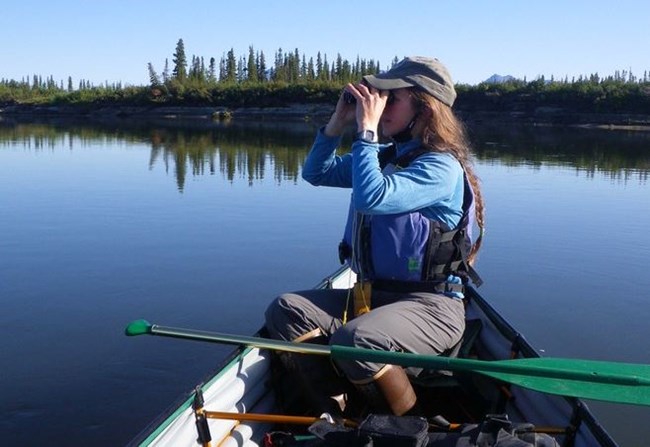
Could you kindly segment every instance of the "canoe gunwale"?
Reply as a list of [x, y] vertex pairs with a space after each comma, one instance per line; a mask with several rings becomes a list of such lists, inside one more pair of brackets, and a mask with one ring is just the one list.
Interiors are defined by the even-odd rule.
[[[474, 288], [468, 285], [467, 289], [466, 298], [479, 308], [494, 325], [499, 332], [507, 339], [511, 342], [513, 347], [520, 356], [524, 358], [538, 358], [542, 357], [532, 346], [521, 333], [514, 328], [510, 323], [501, 316], [493, 306], [489, 303]], [[557, 396], [563, 399], [570, 405], [573, 410], [573, 417], [582, 423], [586, 423], [591, 433], [597, 440], [601, 446], [610, 447], [619, 447], [617, 442], [611, 437], [589, 409], [586, 403], [581, 399], [573, 397]]]
[[[178, 397], [170, 406], [151, 422], [137, 435], [127, 445], [127, 447], [144, 446], [151, 444], [174, 420], [188, 408], [192, 406], [196, 386], [194, 388]], [[241, 346], [232, 350], [224, 360], [220, 362], [218, 367], [211, 372], [205, 375], [205, 378], [197, 386], [205, 392], [228, 371], [231, 366], [240, 362], [243, 357], [256, 348]]]

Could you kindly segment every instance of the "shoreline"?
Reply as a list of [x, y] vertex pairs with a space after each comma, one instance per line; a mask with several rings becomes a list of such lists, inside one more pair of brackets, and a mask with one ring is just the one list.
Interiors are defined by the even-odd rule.
[[[284, 107], [252, 107], [232, 108], [212, 106], [161, 106], [155, 105], [139, 106], [53, 105], [19, 105], [0, 105], [0, 122], [7, 118], [20, 118], [21, 120], [33, 118], [60, 118], [100, 120], [143, 119], [162, 119], [167, 120], [190, 119], [218, 121], [240, 120], [245, 121], [301, 121], [305, 122], [326, 121], [334, 110], [332, 104], [290, 104]], [[531, 111], [493, 111], [464, 109], [461, 105], [454, 108], [457, 115], [467, 124], [520, 124], [536, 126], [567, 127], [577, 127], [587, 129], [596, 129], [638, 131], [650, 131], [650, 114], [602, 113], [585, 113], [573, 112], [560, 108], [541, 107]]]

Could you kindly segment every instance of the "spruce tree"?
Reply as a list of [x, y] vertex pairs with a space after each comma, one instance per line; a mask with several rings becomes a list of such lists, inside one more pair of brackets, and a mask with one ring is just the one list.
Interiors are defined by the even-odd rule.
[[208, 82], [212, 84], [216, 82], [216, 61], [214, 57], [211, 57], [210, 60], [208, 74]]
[[323, 79], [322, 75], [323, 73], [323, 64], [320, 51], [317, 53], [316, 68], [316, 78], [319, 79]]
[[319, 78], [326, 81], [330, 80], [329, 69], [329, 64], [327, 59], [327, 55], [324, 56], [323, 66]]
[[152, 87], [156, 87], [160, 85], [160, 80], [151, 62], [149, 62], [148, 65], [148, 70], [150, 82], [150, 86]]
[[219, 81], [221, 82], [225, 82], [226, 78], [226, 67], [225, 56], [221, 56], [223, 57], [220, 59], [219, 70]]
[[237, 75], [236, 78], [237, 82], [241, 82], [245, 80], [246, 76], [245, 77], [245, 73], [247, 70], [246, 65], [246, 61], [243, 56], [238, 59], [237, 65], [237, 69], [236, 71]]
[[163, 82], [166, 83], [169, 81], [169, 67], [168, 58], [165, 58], [165, 60], [164, 69], [162, 74], [163, 78]]
[[247, 80], [251, 82], [258, 82], [258, 68], [256, 64], [256, 59], [254, 51], [253, 46], [249, 46], [249, 51], [247, 63]]
[[310, 57], [307, 67], [307, 78], [309, 81], [313, 81], [316, 77], [316, 75], [314, 65], [313, 57]]
[[234, 53], [234, 49], [232, 47], [227, 54], [225, 80], [228, 82], [236, 82], [237, 78], [237, 61]]
[[258, 60], [257, 64], [258, 70], [258, 80], [262, 81], [266, 81], [267, 80], [266, 69], [266, 64], [265, 57], [263, 51], [260, 51]]
[[276, 81], [286, 81], [285, 64], [285, 59], [283, 55], [284, 54], [281, 47], [280, 47], [277, 52], [275, 57], [275, 61], [273, 75], [273, 79]]
[[176, 46], [176, 50], [173, 56], [173, 61], [174, 65], [173, 74], [178, 81], [182, 82], [186, 79], [187, 75], [187, 60], [185, 52], [183, 39], [181, 38], [178, 42]]
[[333, 66], [333, 73], [334, 71], [333, 79], [335, 79], [339, 81], [343, 80], [343, 64], [342, 57], [340, 53], [338, 53], [337, 56], [335, 68]]

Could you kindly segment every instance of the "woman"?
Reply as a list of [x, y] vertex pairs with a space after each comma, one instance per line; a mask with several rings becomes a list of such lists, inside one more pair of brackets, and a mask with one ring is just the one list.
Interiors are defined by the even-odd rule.
[[[448, 70], [436, 59], [409, 56], [385, 73], [365, 76], [361, 83], [347, 85], [329, 122], [319, 132], [303, 167], [303, 178], [314, 185], [352, 188], [352, 196], [345, 236], [340, 248], [341, 258], [349, 263], [357, 275], [357, 282], [351, 290], [311, 290], [281, 295], [266, 311], [266, 325], [271, 337], [298, 342], [323, 343], [426, 354], [441, 354], [453, 348], [460, 340], [464, 330], [463, 285], [470, 279], [481, 283], [470, 266], [479, 248], [483, 229], [483, 204], [478, 180], [472, 168], [464, 129], [451, 110], [456, 94]], [[398, 415], [413, 411], [417, 399], [407, 376], [419, 374], [419, 370], [359, 361], [339, 361], [333, 366], [366, 395], [376, 411], [386, 410]], [[284, 354], [282, 360], [289, 370], [299, 374], [308, 393], [315, 399], [320, 395], [337, 393], [324, 385], [334, 383], [325, 376], [320, 360], [304, 356]], [[350, 153], [340, 156], [335, 155], [344, 129], [356, 120], [357, 133]], [[473, 245], [470, 234], [474, 218], [481, 232]], [[390, 144], [379, 144], [379, 131]], [[321, 410], [332, 410], [323, 404]]]

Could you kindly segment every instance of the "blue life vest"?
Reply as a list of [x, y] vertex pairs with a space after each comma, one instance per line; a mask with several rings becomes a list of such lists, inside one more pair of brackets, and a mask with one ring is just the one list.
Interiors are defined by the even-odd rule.
[[[366, 215], [355, 211], [351, 203], [344, 239], [338, 248], [341, 262], [349, 261], [352, 268], [362, 279], [373, 281], [373, 288], [399, 292], [429, 291], [438, 293], [463, 291], [462, 284], [454, 285], [449, 276], [460, 278], [463, 284], [470, 278], [477, 286], [482, 282], [467, 260], [472, 244], [470, 234], [474, 205], [473, 194], [466, 175], [464, 175], [464, 195], [462, 209], [463, 213], [456, 228], [451, 229], [445, 223], [425, 217], [418, 211], [384, 215]], [[395, 170], [406, 167], [417, 157], [429, 151], [425, 148], [414, 149], [395, 159], [395, 146], [380, 152], [380, 165], [384, 174], [389, 174]]]

